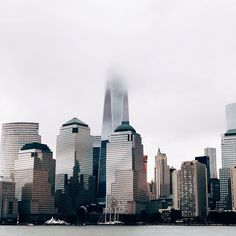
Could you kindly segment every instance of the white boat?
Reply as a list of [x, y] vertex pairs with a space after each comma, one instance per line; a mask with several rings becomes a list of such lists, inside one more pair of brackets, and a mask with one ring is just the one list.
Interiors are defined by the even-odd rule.
[[53, 216], [51, 219], [46, 221], [45, 224], [48, 225], [70, 225], [70, 224], [62, 220], [58, 220], [60, 219], [56, 220]]

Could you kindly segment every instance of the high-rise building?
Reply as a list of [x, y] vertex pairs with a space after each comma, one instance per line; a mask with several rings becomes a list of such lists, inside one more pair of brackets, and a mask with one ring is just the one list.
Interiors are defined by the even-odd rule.
[[145, 202], [147, 199], [147, 189], [145, 165], [143, 151], [143, 147], [141, 137], [140, 135], [136, 133], [135, 129], [129, 125], [129, 122], [122, 122], [122, 125], [118, 126], [115, 131], [111, 136], [109, 141], [107, 144], [107, 168], [106, 177], [107, 185], [106, 192], [107, 202], [106, 207], [107, 211], [112, 212], [118, 212], [124, 214], [137, 214], [141, 212], [145, 207]]
[[200, 157], [195, 157], [195, 161], [196, 160], [201, 163], [205, 165], [207, 170], [207, 177], [208, 189], [208, 193], [210, 193], [210, 161], [208, 156], [198, 156]]
[[18, 157], [15, 161], [15, 173], [16, 193], [16, 197], [19, 202], [19, 214], [26, 215], [43, 215], [41, 214], [50, 215], [54, 214], [57, 212], [55, 208], [54, 187], [55, 175], [55, 160], [51, 151], [47, 145], [39, 143], [34, 142], [29, 144], [24, 145], [19, 152]]
[[166, 154], [162, 153], [161, 152], [159, 148], [158, 151], [156, 158], [155, 156], [155, 178], [157, 198], [165, 198], [169, 196], [170, 194], [170, 169], [168, 165], [167, 164], [167, 158]]
[[198, 161], [194, 160], [195, 161], [187, 161], [182, 163], [181, 168], [178, 172], [178, 182], [179, 206], [182, 213], [183, 217], [197, 217], [206, 218], [208, 211], [208, 206], [207, 175], [206, 166]]
[[72, 177], [76, 167], [79, 174], [92, 175], [93, 173], [93, 149], [92, 138], [90, 135], [90, 129], [88, 125], [76, 118], [73, 119], [63, 124], [60, 130], [60, 134], [57, 136], [56, 159], [56, 191], [59, 190], [64, 191], [66, 181], [71, 177]]
[[101, 136], [92, 136], [93, 144], [93, 176], [95, 177], [96, 185], [96, 191], [97, 193], [98, 177], [99, 161], [100, 154], [101, 148]]
[[236, 165], [236, 103], [234, 103], [226, 106], [226, 112], [227, 132], [223, 135], [222, 136], [221, 142], [222, 160], [222, 169], [220, 169], [220, 208], [223, 209], [230, 210], [232, 206], [231, 198], [230, 193], [230, 168], [231, 168]]
[[119, 78], [115, 77], [110, 80], [107, 83], [105, 95], [104, 105], [103, 122], [102, 127], [101, 146], [101, 150], [99, 162], [98, 193], [98, 198], [105, 199], [106, 191], [106, 147], [109, 137], [122, 122], [123, 121], [129, 121], [128, 98], [128, 94], [126, 88]]
[[171, 177], [172, 181], [172, 188], [171, 186], [173, 199], [172, 202], [172, 207], [175, 209], [179, 209], [179, 194], [178, 189], [179, 191], [178, 186], [179, 181], [178, 178], [178, 171], [174, 169], [173, 169]]
[[18, 153], [23, 146], [27, 143], [36, 142], [41, 142], [41, 137], [39, 134], [39, 124], [37, 123], [23, 122], [16, 122], [14, 123], [6, 123], [2, 125], [1, 143], [0, 158], [0, 175], [5, 177], [14, 179], [14, 167], [15, 161], [18, 157]]
[[210, 165], [210, 178], [218, 178], [217, 169], [216, 153], [216, 148], [214, 148], [208, 147], [204, 149], [204, 155], [209, 157]]
[[7, 222], [16, 223], [17, 219], [18, 207], [18, 202], [16, 198], [15, 197], [15, 183], [10, 179], [8, 179], [1, 177], [0, 182], [0, 223]]
[[232, 208], [235, 212], [236, 208], [236, 166], [232, 166], [234, 167], [231, 167], [230, 172], [231, 182], [230, 180], [231, 184], [231, 194], [232, 204]]

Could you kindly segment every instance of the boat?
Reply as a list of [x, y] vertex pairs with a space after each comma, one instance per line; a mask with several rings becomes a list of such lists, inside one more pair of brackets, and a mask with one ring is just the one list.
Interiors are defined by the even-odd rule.
[[70, 225], [70, 224], [62, 220], [58, 220], [60, 219], [56, 220], [53, 216], [51, 219], [46, 221], [45, 224], [48, 225]]

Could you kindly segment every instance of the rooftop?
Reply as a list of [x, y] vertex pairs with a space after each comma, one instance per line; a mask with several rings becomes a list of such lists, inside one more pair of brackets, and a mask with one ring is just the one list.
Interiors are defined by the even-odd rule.
[[25, 150], [37, 149], [45, 152], [51, 152], [50, 148], [45, 144], [38, 143], [36, 142], [32, 142], [34, 143], [25, 144], [21, 149], [22, 151]]
[[70, 120], [61, 126], [63, 126], [64, 127], [77, 124], [78, 125], [86, 127], [88, 127], [88, 125], [82, 121], [75, 117], [76, 118], [74, 118]]
[[123, 121], [121, 125], [116, 128], [115, 132], [119, 132], [130, 131], [136, 133], [136, 131], [131, 125], [130, 126], [128, 121]]

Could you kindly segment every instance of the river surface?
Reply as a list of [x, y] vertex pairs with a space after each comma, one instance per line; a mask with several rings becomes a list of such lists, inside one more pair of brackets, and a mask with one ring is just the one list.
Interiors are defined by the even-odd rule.
[[236, 226], [226, 226], [228, 227], [220, 226], [0, 226], [0, 236], [236, 236]]

